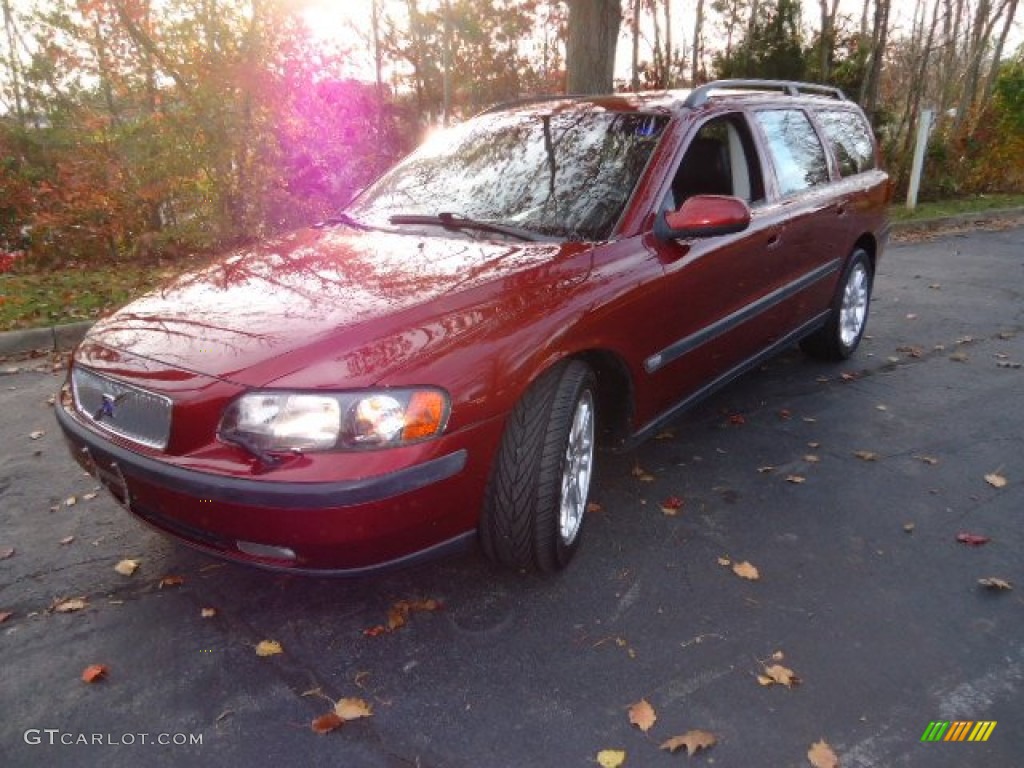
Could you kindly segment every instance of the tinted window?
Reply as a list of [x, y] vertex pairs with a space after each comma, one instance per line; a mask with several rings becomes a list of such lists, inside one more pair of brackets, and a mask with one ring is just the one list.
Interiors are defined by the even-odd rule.
[[757, 112], [757, 119], [764, 131], [769, 146], [782, 196], [828, 181], [829, 176], [825, 152], [811, 123], [805, 114], [798, 110], [776, 110]]
[[480, 117], [439, 135], [385, 175], [351, 206], [348, 212], [357, 219], [376, 226], [389, 227], [389, 217], [398, 214], [435, 215], [444, 212], [523, 228], [547, 235], [601, 239], [609, 236], [649, 159], [668, 118], [661, 116], [576, 111], [559, 114], [503, 114]]
[[763, 199], [763, 183], [755, 149], [746, 121], [739, 114], [713, 119], [702, 125], [690, 142], [674, 177], [668, 198], [662, 206], [676, 210], [687, 198], [700, 194], [730, 195], [739, 197], [750, 203]]
[[838, 161], [841, 175], [849, 176], [875, 168], [875, 158], [872, 137], [864, 120], [859, 114], [847, 111], [823, 111], [818, 114], [819, 121]]

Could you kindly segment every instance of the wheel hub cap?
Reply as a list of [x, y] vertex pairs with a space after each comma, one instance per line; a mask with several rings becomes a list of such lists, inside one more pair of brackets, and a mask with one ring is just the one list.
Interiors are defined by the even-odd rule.
[[866, 317], [868, 301], [868, 273], [862, 264], [857, 264], [852, 271], [845, 286], [840, 313], [839, 333], [841, 342], [848, 347], [854, 344], [862, 331]]
[[592, 471], [594, 447], [594, 407], [592, 393], [587, 389], [580, 398], [575, 410], [566, 448], [561, 488], [561, 503], [559, 515], [559, 531], [562, 542], [567, 546], [574, 541], [579, 531], [586, 508], [587, 498]]

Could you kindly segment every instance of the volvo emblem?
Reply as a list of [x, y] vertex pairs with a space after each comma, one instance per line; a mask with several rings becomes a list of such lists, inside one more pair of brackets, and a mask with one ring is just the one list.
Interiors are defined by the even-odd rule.
[[106, 393], [102, 394], [102, 403], [96, 412], [93, 417], [95, 421], [99, 422], [105, 417], [113, 419], [115, 416], [115, 406], [125, 398], [129, 393], [125, 392], [116, 396]]

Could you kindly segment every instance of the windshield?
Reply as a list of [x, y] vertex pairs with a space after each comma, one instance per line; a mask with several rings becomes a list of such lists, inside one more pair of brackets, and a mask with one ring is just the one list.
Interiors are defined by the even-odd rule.
[[662, 115], [576, 111], [551, 115], [521, 114], [484, 115], [436, 136], [376, 182], [348, 208], [347, 214], [368, 225], [387, 228], [411, 216], [452, 216], [518, 228], [544, 236], [598, 240], [607, 238], [618, 220], [668, 120]]

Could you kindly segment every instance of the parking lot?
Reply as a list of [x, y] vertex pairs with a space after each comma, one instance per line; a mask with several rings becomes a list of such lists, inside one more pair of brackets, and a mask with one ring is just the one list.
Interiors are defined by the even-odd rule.
[[[1017, 766], [1024, 751], [1024, 367], [1024, 228], [1001, 227], [889, 247], [877, 277], [868, 335], [855, 358], [840, 366], [811, 363], [793, 349], [720, 393], [633, 453], [601, 455], [583, 547], [566, 573], [550, 578], [503, 572], [474, 552], [402, 571], [345, 581], [275, 574], [214, 561], [168, 541], [131, 519], [67, 455], [47, 401], [61, 381], [42, 361], [8, 362], [0, 382], [0, 559], [0, 680], [0, 765], [336, 765], [348, 767], [589, 766], [603, 749], [625, 752], [625, 765], [807, 766], [811, 744], [826, 740], [844, 766]], [[987, 742], [920, 742], [930, 721], [996, 721]], [[310, 724], [345, 697], [364, 701], [373, 713], [319, 735]], [[695, 729], [712, 733], [717, 743], [692, 757], [659, 749], [662, 742]], [[630, 706], [645, 699], [658, 717], [646, 733], [630, 722]], [[799, 678], [787, 685], [758, 682], [774, 664]], [[95, 683], [82, 682], [83, 670], [97, 663], [106, 669]], [[280, 643], [281, 654], [257, 655], [262, 640]], [[139, 561], [131, 576], [114, 570], [125, 558]], [[754, 565], [758, 579], [741, 578], [733, 566]], [[983, 577], [1009, 582], [1015, 589], [985, 588]]]

